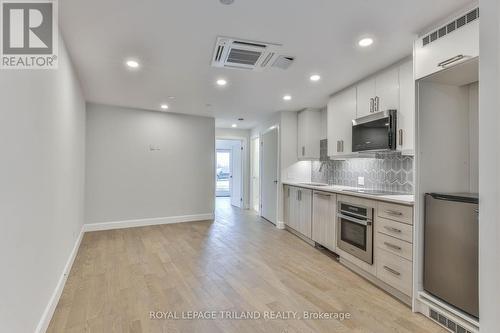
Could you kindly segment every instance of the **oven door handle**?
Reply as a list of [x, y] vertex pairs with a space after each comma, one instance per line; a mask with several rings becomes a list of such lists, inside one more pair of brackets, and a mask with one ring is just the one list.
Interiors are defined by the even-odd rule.
[[371, 225], [371, 222], [365, 221], [367, 220], [362, 220], [351, 217], [340, 213], [339, 213], [336, 215], [340, 218], [345, 219], [351, 222], [362, 225], [366, 226]]

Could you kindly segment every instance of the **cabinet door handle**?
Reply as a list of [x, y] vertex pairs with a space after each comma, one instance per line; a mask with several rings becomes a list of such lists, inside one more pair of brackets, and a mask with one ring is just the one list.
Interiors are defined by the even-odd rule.
[[402, 146], [403, 144], [403, 129], [399, 129], [398, 133], [399, 145]]
[[390, 214], [388, 215], [402, 216], [403, 214], [404, 213], [392, 210], [385, 210], [385, 213]]
[[401, 273], [389, 267], [384, 265], [383, 268], [389, 272], [397, 276], [400, 276], [401, 274]]
[[386, 246], [396, 250], [401, 251], [402, 249], [401, 247], [393, 244], [392, 243], [384, 242], [384, 246], [385, 244]]
[[384, 226], [385, 229], [389, 231], [397, 233], [401, 233], [402, 231], [402, 230], [392, 227]]
[[287, 188], [287, 196], [290, 197], [290, 188]]
[[298, 192], [298, 200], [301, 201], [302, 197], [301, 193], [302, 193], [300, 189]]
[[317, 192], [313, 193], [318, 196], [328, 197], [332, 197], [330, 196], [332, 195], [323, 193]]
[[458, 55], [443, 61], [438, 64], [438, 67], [446, 67], [446, 66], [451, 64], [464, 58], [465, 56], [461, 54], [459, 55]]
[[305, 146], [302, 146], [302, 156], [306, 155], [305, 154]]
[[374, 98], [370, 98], [370, 113], [373, 113], [374, 111]]

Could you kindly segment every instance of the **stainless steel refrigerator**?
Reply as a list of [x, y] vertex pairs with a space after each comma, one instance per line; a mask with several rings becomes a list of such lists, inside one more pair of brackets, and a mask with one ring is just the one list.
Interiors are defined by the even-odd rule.
[[425, 197], [424, 254], [424, 290], [462, 311], [474, 317], [479, 318], [478, 281], [478, 195], [471, 193], [448, 194], [440, 193], [427, 193]]

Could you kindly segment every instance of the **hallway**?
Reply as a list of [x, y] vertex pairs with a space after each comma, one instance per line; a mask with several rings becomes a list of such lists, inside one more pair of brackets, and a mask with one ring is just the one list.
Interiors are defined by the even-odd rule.
[[[231, 206], [228, 198], [217, 198], [215, 221], [184, 223], [86, 233], [69, 278], [50, 325], [48, 332], [378, 332], [445, 332], [421, 315], [413, 314], [407, 307], [288, 232], [276, 229], [272, 224], [258, 217], [252, 211], [239, 209]], [[302, 317], [304, 313], [317, 314], [323, 312], [348, 314], [351, 318], [342, 320], [330, 319], [309, 320], [296, 318], [265, 320], [263, 316], [271, 311], [284, 311]], [[222, 318], [221, 311], [258, 313], [262, 318], [252, 320]], [[216, 311], [215, 319], [181, 319], [189, 311]], [[179, 319], [150, 318], [151, 312], [176, 313]]]

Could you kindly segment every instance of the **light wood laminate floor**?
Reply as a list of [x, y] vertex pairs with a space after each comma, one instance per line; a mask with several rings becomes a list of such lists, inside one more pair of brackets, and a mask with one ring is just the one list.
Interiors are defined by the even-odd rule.
[[[207, 221], [86, 233], [63, 292], [47, 332], [239, 332], [420, 332], [446, 332], [421, 315], [413, 314], [409, 308], [290, 233], [276, 228], [250, 211], [239, 210], [230, 206], [228, 199], [218, 199], [215, 222]], [[346, 320], [310, 320], [300, 319], [278, 320], [239, 320], [221, 319], [218, 314], [214, 320], [150, 319], [150, 311], [176, 312], [179, 317], [187, 311], [256, 311], [262, 316], [270, 311], [296, 311], [300, 316], [304, 311], [319, 312], [349, 312], [352, 318]]]

